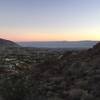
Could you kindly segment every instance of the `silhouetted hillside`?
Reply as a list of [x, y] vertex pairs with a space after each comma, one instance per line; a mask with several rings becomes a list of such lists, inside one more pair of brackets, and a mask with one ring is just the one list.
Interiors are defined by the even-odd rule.
[[12, 41], [3, 39], [0, 39], [0, 55], [8, 56], [11, 55], [27, 55], [28, 53], [26, 50], [16, 43]]
[[9, 40], [1, 39], [0, 40], [0, 48], [1, 46], [10, 47], [19, 47], [19, 45]]

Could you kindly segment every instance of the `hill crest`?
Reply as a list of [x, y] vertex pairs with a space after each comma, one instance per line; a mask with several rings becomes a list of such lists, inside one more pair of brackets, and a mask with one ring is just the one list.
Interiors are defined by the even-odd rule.
[[16, 43], [12, 41], [0, 38], [0, 46], [9, 47], [18, 47], [20, 46]]

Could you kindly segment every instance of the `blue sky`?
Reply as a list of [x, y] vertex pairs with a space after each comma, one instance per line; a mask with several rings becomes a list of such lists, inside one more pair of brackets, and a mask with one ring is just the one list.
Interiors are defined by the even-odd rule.
[[68, 40], [100, 40], [99, 34], [100, 30], [99, 28], [100, 26], [100, 0], [1, 0], [0, 3], [0, 37], [3, 38], [11, 39], [17, 41], [41, 41]]

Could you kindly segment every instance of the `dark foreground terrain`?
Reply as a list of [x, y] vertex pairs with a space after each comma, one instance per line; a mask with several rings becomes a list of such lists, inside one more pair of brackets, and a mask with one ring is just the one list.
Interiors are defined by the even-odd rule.
[[5, 53], [0, 53], [0, 100], [100, 100], [100, 43], [98, 43], [92, 48], [91, 49], [78, 51], [78, 50], [72, 51], [74, 50], [64, 51], [58, 50], [58, 51], [46, 49], [41, 49], [25, 48], [17, 47], [11, 48], [13, 47], [7, 47], [6, 51], [6, 53], [3, 48], [2, 52], [5, 52]]

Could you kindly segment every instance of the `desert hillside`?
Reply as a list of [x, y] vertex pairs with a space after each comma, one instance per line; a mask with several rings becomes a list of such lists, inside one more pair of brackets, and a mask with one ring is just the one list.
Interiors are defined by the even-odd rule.
[[27, 66], [30, 69], [25, 70], [23, 65], [20, 70], [16, 68], [12, 70], [12, 69], [9, 70], [13, 72], [9, 72], [5, 73], [3, 69], [3, 71], [0, 75], [0, 96], [5, 100], [99, 100], [100, 98], [100, 81], [99, 83], [100, 77], [100, 43], [97, 43], [94, 47], [87, 50], [75, 51], [67, 51], [62, 54], [58, 56], [52, 56], [48, 58], [46, 58], [44, 62], [42, 62], [35, 64], [35, 65], [31, 63], [31, 64]]

